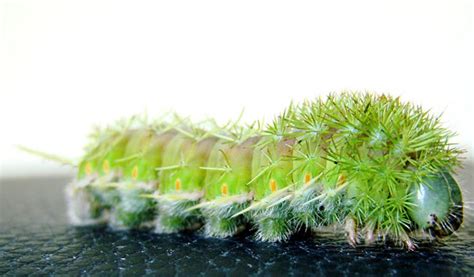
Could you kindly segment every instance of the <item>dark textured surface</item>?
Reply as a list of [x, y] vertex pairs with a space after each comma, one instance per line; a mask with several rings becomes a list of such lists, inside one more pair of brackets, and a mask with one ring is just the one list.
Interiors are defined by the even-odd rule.
[[203, 238], [196, 234], [157, 235], [145, 232], [114, 232], [102, 227], [87, 227], [75, 228], [67, 225], [63, 192], [63, 187], [68, 178], [64, 177], [48, 178], [0, 180], [0, 275], [46, 274], [91, 275], [108, 275], [112, 274], [135, 275], [149, 274], [162, 276], [181, 275], [225, 275], [244, 276], [249, 274], [258, 275], [281, 275], [326, 274], [337, 273], [343, 275], [365, 274], [378, 275], [416, 274], [437, 276], [442, 275], [472, 275], [474, 271], [474, 230], [469, 223], [460, 231], [458, 237], [451, 237], [443, 243], [421, 245], [417, 252], [408, 252], [397, 247], [383, 246], [350, 248], [342, 238], [330, 235], [316, 238], [299, 238], [283, 244], [255, 243], [250, 235], [224, 240]]

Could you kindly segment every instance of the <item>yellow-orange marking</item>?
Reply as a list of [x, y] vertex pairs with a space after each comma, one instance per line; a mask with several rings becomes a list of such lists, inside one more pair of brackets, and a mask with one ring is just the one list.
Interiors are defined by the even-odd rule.
[[273, 179], [271, 179], [270, 182], [270, 188], [272, 192], [272, 193], [276, 191], [277, 189], [277, 184], [275, 180]]
[[92, 167], [90, 162], [87, 162], [85, 166], [85, 171], [86, 175], [91, 175], [92, 173]]
[[138, 167], [135, 165], [132, 170], [131, 175], [132, 179], [135, 180], [137, 179], [138, 175]]
[[180, 191], [181, 189], [181, 181], [178, 177], [178, 179], [176, 179], [175, 183], [175, 187], [176, 191]]
[[311, 173], [306, 173], [304, 177], [304, 181], [306, 185], [309, 185], [311, 181]]
[[228, 194], [228, 187], [227, 183], [225, 183], [221, 185], [221, 192], [222, 196], [227, 196]]
[[343, 185], [346, 181], [346, 177], [343, 175], [341, 175], [338, 177], [337, 186]]
[[105, 160], [103, 163], [103, 171], [106, 175], [107, 174], [110, 172], [110, 164], [108, 160]]

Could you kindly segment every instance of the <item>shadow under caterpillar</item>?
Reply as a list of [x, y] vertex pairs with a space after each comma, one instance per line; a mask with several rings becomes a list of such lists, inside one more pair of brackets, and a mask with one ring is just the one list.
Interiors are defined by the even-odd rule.
[[[89, 224], [107, 222], [116, 228], [131, 228], [152, 227], [158, 234], [201, 229], [207, 237], [229, 237], [250, 226], [256, 231], [256, 240], [276, 242], [286, 240], [299, 231], [313, 231], [330, 226], [339, 226], [346, 232], [349, 244], [356, 245], [362, 237], [368, 245], [377, 240], [391, 239], [413, 250], [416, 246], [412, 239], [420, 237], [436, 238], [448, 236], [461, 226], [463, 218], [463, 202], [460, 188], [453, 176], [462, 151], [448, 141], [453, 134], [441, 126], [439, 120], [418, 107], [389, 96], [357, 93], [341, 93], [291, 106], [264, 128], [257, 122], [251, 125], [228, 124], [220, 128], [211, 121], [195, 125], [179, 118], [155, 123], [145, 123], [135, 118], [96, 132], [80, 161], [72, 164], [78, 167], [77, 178], [66, 187], [70, 220], [76, 224]], [[28, 151], [50, 159], [63, 161], [57, 157], [26, 149]]]

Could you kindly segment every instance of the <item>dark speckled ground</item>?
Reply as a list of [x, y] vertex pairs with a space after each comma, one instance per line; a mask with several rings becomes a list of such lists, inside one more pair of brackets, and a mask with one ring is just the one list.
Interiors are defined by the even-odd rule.
[[323, 275], [335, 273], [342, 275], [397, 275], [416, 274], [436, 276], [445, 275], [474, 275], [474, 228], [468, 226], [461, 230], [458, 237], [453, 237], [442, 243], [422, 245], [417, 252], [407, 252], [396, 247], [383, 246], [350, 248], [341, 237], [329, 235], [316, 238], [298, 238], [284, 244], [255, 243], [250, 234], [226, 240], [206, 239], [196, 234], [157, 235], [145, 232], [113, 232], [103, 227], [87, 227], [75, 228], [67, 225], [63, 192], [63, 185], [68, 181], [68, 177], [4, 180], [0, 181], [0, 275], [55, 274], [108, 276], [112, 274], [133, 275], [147, 274], [164, 276], [179, 275], [232, 275], [236, 276], [255, 275]]

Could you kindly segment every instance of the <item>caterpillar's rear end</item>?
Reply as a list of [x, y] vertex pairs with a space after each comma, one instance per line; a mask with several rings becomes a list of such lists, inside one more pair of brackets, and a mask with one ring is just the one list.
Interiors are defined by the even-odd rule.
[[76, 180], [68, 186], [71, 219], [75, 224], [107, 222], [116, 228], [150, 228], [159, 233], [198, 230], [211, 237], [228, 237], [248, 228], [255, 230], [257, 240], [276, 242], [289, 239], [296, 231], [317, 231], [328, 226], [338, 226], [346, 232], [349, 242], [354, 245], [362, 239], [367, 243], [388, 239], [402, 243], [409, 249], [416, 247], [412, 239], [420, 237], [445, 237], [456, 231], [462, 223], [463, 209], [461, 189], [453, 177], [461, 151], [450, 143], [451, 133], [440, 125], [439, 119], [431, 116], [420, 108], [391, 97], [354, 93], [344, 93], [291, 106], [265, 128], [229, 124], [225, 127], [193, 125], [183, 120], [153, 124], [132, 122], [100, 131], [80, 162]]

